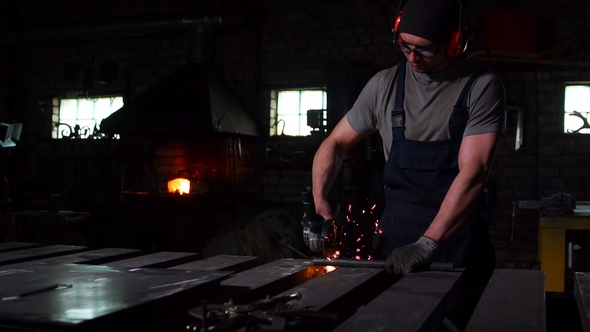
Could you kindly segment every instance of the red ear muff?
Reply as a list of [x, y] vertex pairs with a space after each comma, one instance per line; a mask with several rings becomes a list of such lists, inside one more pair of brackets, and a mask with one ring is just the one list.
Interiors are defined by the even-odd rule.
[[462, 38], [462, 34], [460, 30], [455, 30], [457, 31], [454, 31], [450, 38], [446, 51], [447, 55], [451, 57], [459, 57], [463, 52]]
[[[446, 50], [446, 54], [451, 57], [458, 57], [462, 55], [467, 48], [466, 44], [469, 38], [467, 36], [468, 31], [467, 29], [467, 25], [466, 25], [454, 31], [449, 40]], [[399, 10], [395, 18], [392, 23], [392, 29], [394, 41], [396, 41], [401, 44], [403, 41], [399, 35], [399, 28], [401, 20], [401, 15], [404, 10]]]
[[399, 25], [401, 21], [401, 17], [402, 11], [399, 11], [398, 15], [395, 18], [392, 25], [392, 31], [394, 36], [394, 40], [395, 40], [400, 43], [402, 43], [402, 41], [400, 37], [399, 36]]

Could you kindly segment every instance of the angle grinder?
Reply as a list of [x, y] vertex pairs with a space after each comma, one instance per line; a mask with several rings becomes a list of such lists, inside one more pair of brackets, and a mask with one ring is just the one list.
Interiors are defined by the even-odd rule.
[[[335, 220], [327, 220], [316, 213], [316, 209], [311, 187], [307, 186], [301, 187], [301, 192], [305, 215], [302, 219], [301, 223], [303, 227], [303, 238], [306, 245], [312, 252], [322, 252], [325, 257], [330, 257], [334, 254], [337, 243], [337, 228]], [[331, 204], [334, 217], [338, 215], [340, 209], [338, 204]]]

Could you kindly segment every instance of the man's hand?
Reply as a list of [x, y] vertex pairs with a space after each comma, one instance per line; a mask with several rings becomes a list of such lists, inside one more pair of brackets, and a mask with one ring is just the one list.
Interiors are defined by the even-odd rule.
[[432, 262], [432, 258], [438, 250], [438, 244], [433, 239], [423, 236], [417, 242], [396, 249], [390, 254], [385, 263], [387, 272], [397, 278], [401, 277], [415, 270], [428, 265]]
[[316, 204], [316, 213], [321, 216], [326, 220], [330, 220], [335, 218], [334, 217], [335, 211], [332, 210], [332, 207], [328, 201], [324, 199], [317, 199], [315, 200]]

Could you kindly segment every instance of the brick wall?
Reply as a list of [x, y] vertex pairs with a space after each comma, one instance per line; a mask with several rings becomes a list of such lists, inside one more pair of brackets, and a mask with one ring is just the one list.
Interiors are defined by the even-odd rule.
[[[397, 1], [363, 0], [331, 1], [307, 0], [232, 2], [219, 5], [210, 2], [170, 0], [166, 1], [57, 1], [47, 2], [21, 1], [3, 11], [5, 21], [28, 27], [41, 26], [50, 31], [61, 25], [74, 27], [80, 24], [117, 26], [118, 22], [131, 22], [140, 18], [155, 21], [170, 18], [220, 16], [226, 19], [225, 27], [214, 32], [212, 64], [218, 68], [259, 125], [263, 134], [268, 132], [270, 101], [269, 90], [289, 86], [326, 86], [328, 64], [339, 61], [362, 62], [374, 71], [394, 64], [403, 57], [391, 42], [390, 21], [397, 7]], [[491, 226], [501, 266], [532, 267], [536, 257], [536, 213], [529, 211], [519, 211], [513, 228], [512, 205], [515, 200], [539, 199], [557, 192], [569, 192], [579, 200], [590, 200], [590, 138], [562, 135], [563, 82], [588, 79], [590, 68], [581, 66], [484, 61], [504, 80], [509, 104], [525, 109], [525, 132], [523, 149], [514, 152], [515, 131], [513, 125], [501, 140], [491, 175], [495, 207]], [[119, 34], [103, 33], [85, 37], [36, 40], [27, 34], [2, 50], [3, 68], [1, 77], [15, 77], [8, 87], [14, 95], [4, 97], [11, 109], [25, 124], [23, 137], [29, 150], [15, 152], [32, 173], [39, 172], [52, 149], [41, 149], [39, 144], [48, 144], [51, 130], [51, 112], [42, 108], [39, 103], [83, 88], [82, 79], [68, 80], [64, 78], [64, 69], [70, 62], [86, 67], [96, 76], [103, 61], [114, 61], [121, 67], [118, 78], [100, 92], [120, 92], [132, 97], [193, 58], [195, 45], [188, 30], [179, 29], [160, 33]], [[491, 8], [504, 8], [506, 4], [535, 13], [537, 19], [539, 52], [555, 47], [572, 36], [587, 23], [590, 6], [582, 1], [513, 1], [509, 2], [479, 1], [472, 6], [473, 48], [484, 47], [484, 12]], [[273, 164], [263, 167], [258, 163], [250, 170], [251, 182], [268, 202], [298, 204], [301, 185], [310, 183], [310, 162], [301, 163]], [[580, 49], [557, 48], [556, 53], [564, 63], [590, 61], [587, 45], [580, 44]], [[179, 171], [183, 166], [158, 162], [149, 187], [160, 188], [165, 178]], [[30, 173], [14, 177], [36, 183], [42, 182], [37, 175]], [[514, 123], [514, 113], [508, 117]]]
[[270, 202], [297, 203], [301, 203], [301, 188], [306, 185], [311, 185], [311, 166], [304, 168], [268, 168], [263, 175], [263, 183], [265, 188], [264, 193], [264, 200]]

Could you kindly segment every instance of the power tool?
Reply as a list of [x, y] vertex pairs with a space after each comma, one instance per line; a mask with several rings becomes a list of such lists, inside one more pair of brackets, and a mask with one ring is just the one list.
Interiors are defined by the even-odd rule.
[[[315, 202], [313, 196], [311, 187], [307, 186], [301, 187], [301, 192], [305, 215], [302, 219], [301, 223], [303, 227], [303, 239], [308, 248], [313, 252], [322, 252], [325, 257], [333, 257], [337, 243], [337, 228], [335, 220], [327, 220], [316, 213]], [[334, 217], [339, 214], [339, 204], [331, 204]]]

